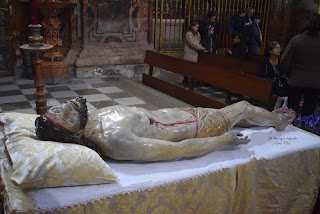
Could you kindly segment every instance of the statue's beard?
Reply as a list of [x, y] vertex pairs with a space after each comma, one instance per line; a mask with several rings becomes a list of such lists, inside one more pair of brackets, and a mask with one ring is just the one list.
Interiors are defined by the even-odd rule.
[[80, 129], [84, 129], [87, 123], [88, 118], [88, 114], [86, 102], [86, 99], [85, 99], [81, 97], [78, 97], [75, 99], [79, 102], [81, 106], [79, 110], [80, 120]]
[[[87, 147], [92, 149], [98, 153], [99, 153], [99, 149], [95, 144], [88, 140], [84, 139], [83, 139], [74, 133], [73, 133], [69, 131], [64, 128], [58, 126], [54, 126], [45, 116], [41, 116], [36, 119], [35, 123], [36, 129], [36, 136], [37, 136], [39, 140], [50, 141], [62, 142], [67, 143], [72, 143], [86, 146]], [[82, 123], [83, 128], [86, 127], [84, 123], [84, 127]]]
[[[62, 127], [56, 126], [51, 123], [52, 122], [54, 123], [55, 121], [49, 121], [45, 115], [37, 118], [35, 122], [36, 130], [37, 137], [41, 140], [51, 140], [60, 142], [61, 140], [58, 139], [66, 139], [66, 137], [64, 136], [60, 137], [61, 134], [64, 133], [67, 135], [72, 136], [72, 135], [77, 136], [73, 133]], [[79, 129], [82, 130], [84, 129], [87, 123], [88, 119], [88, 114], [86, 102], [86, 99], [85, 99], [81, 97], [77, 97], [73, 100], [80, 104], [80, 108], [78, 110], [80, 125]]]

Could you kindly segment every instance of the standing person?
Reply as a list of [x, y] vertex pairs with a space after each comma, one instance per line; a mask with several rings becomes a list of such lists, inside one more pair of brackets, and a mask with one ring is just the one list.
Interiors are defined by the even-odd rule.
[[200, 23], [199, 32], [200, 33], [202, 37], [207, 34], [206, 26], [210, 25], [214, 27], [214, 32], [212, 36], [213, 40], [214, 53], [218, 54], [217, 53], [218, 47], [218, 42], [219, 26], [218, 22], [216, 20], [216, 15], [214, 11], [209, 11], [207, 14], [207, 19], [204, 21]]
[[247, 24], [247, 23], [244, 22], [244, 17], [246, 12], [243, 8], [239, 10], [238, 14], [237, 14], [232, 17], [232, 26], [234, 31], [234, 35], [231, 36], [234, 36], [236, 34], [241, 34], [243, 38], [244, 34], [244, 30]]
[[298, 112], [299, 108], [299, 102], [302, 95], [304, 96], [304, 104], [301, 113], [303, 116], [312, 115], [316, 107], [317, 96], [317, 92], [320, 88], [320, 62], [319, 58], [320, 54], [320, 14], [312, 14], [304, 26], [303, 33], [293, 37], [286, 48], [283, 54], [281, 64], [288, 72], [288, 85], [290, 86], [289, 95], [288, 106]]
[[244, 17], [246, 24], [247, 22], [249, 27], [253, 22], [252, 17], [254, 10], [253, 8], [249, 7], [248, 7], [246, 11], [246, 12], [245, 19]]
[[246, 11], [246, 14], [244, 18], [244, 23], [245, 21], [246, 25], [244, 32], [244, 37], [247, 47], [248, 45], [248, 44], [251, 39], [251, 27], [253, 22], [254, 22], [252, 17], [254, 10], [253, 8], [249, 7], [248, 7]]
[[244, 58], [246, 54], [246, 46], [243, 38], [241, 34], [235, 34], [233, 37], [233, 42], [231, 48], [232, 49], [225, 49], [226, 56], [231, 56], [239, 58]]
[[273, 93], [278, 96], [277, 97], [277, 101], [275, 105], [274, 109], [279, 109], [281, 104], [283, 100], [283, 103], [282, 108], [286, 107], [287, 105], [288, 99], [287, 94], [288, 96], [288, 91], [286, 85], [286, 78], [285, 73], [281, 65], [280, 64], [280, 51], [281, 53], [280, 45], [278, 41], [272, 41], [268, 43], [266, 48], [264, 57], [260, 60], [258, 69], [257, 74], [257, 76], [262, 78], [269, 79], [274, 81]]
[[[260, 21], [260, 17], [257, 15], [253, 15], [252, 17], [253, 21], [252, 25], [250, 27], [250, 40], [249, 38], [247, 45], [248, 43], [248, 52], [251, 53], [258, 54], [259, 48], [262, 44], [262, 34], [259, 25]], [[246, 35], [247, 37], [249, 36], [247, 35]]]
[[201, 37], [198, 31], [199, 26], [199, 22], [197, 21], [192, 21], [189, 27], [189, 29], [186, 33], [185, 37], [184, 54], [184, 59], [187, 60], [194, 62], [197, 62], [198, 58], [198, 51], [205, 51], [205, 49], [201, 44]]
[[[187, 32], [185, 36], [184, 55], [184, 59], [189, 61], [196, 62], [197, 62], [198, 58], [198, 51], [204, 51], [206, 52], [205, 48], [201, 45], [200, 40], [201, 42], [201, 37], [198, 31], [199, 26], [199, 22], [197, 21], [192, 21]], [[184, 78], [183, 82], [184, 86], [188, 85], [189, 79], [188, 81], [188, 77], [184, 77]]]
[[215, 53], [215, 47], [214, 40], [212, 36], [214, 33], [214, 27], [212, 25], [208, 24], [209, 25], [205, 26], [205, 30], [207, 33], [202, 35], [201, 38], [201, 43], [203, 47], [204, 47], [207, 52], [211, 53]]

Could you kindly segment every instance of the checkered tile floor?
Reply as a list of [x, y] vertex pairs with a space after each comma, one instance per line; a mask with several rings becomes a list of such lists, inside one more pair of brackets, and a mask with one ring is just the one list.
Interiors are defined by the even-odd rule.
[[[44, 89], [46, 93], [47, 106], [57, 105], [73, 98], [77, 96], [81, 96], [87, 99], [87, 105], [89, 110], [99, 109], [103, 107], [114, 105], [132, 105], [145, 108], [150, 110], [154, 110], [162, 108], [183, 107], [191, 106], [187, 104], [157, 91], [141, 84], [141, 83], [119, 76], [115, 77], [105, 77], [97, 79], [73, 79], [71, 83], [56, 85], [46, 85]], [[34, 94], [36, 90], [33, 85], [34, 81], [29, 79], [12, 77], [0, 77], [0, 112], [18, 112], [35, 114], [35, 101], [36, 97]]]
[[[153, 110], [164, 108], [185, 107], [190, 107], [192, 106], [151, 88], [141, 84], [141, 81], [136, 81], [120, 76], [113, 77], [105, 77], [93, 79], [73, 79], [71, 83], [56, 85], [46, 85], [44, 89], [46, 93], [47, 105], [49, 107], [60, 104], [77, 96], [81, 96], [87, 99], [87, 105], [89, 110], [94, 110], [113, 105], [129, 105], [146, 108], [146, 109]], [[36, 97], [34, 94], [36, 90], [33, 85], [34, 81], [29, 79], [13, 77], [0, 77], [0, 112], [18, 112], [35, 114], [35, 101]], [[204, 95], [224, 102], [227, 96], [226, 91], [220, 90], [209, 85], [200, 84], [199, 86], [195, 87], [195, 91]], [[161, 71], [157, 77], [183, 87], [182, 82], [182, 76], [172, 75], [172, 73]], [[234, 95], [231, 99], [231, 103], [247, 98]], [[320, 115], [320, 98], [316, 111]]]

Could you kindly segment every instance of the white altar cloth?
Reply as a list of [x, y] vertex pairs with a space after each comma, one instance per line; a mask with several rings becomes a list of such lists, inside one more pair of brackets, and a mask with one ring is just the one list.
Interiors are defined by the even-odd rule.
[[69, 187], [39, 189], [28, 192], [33, 196], [35, 203], [39, 210], [46, 211], [82, 204], [107, 198], [119, 194], [144, 190], [166, 185], [184, 180], [193, 178], [216, 172], [225, 168], [231, 168], [248, 163], [252, 158], [257, 160], [264, 159], [271, 160], [294, 153], [302, 151], [320, 148], [320, 137], [317, 136], [291, 126], [282, 132], [278, 132], [271, 128], [258, 127], [246, 129], [235, 128], [231, 130], [239, 130], [246, 136], [248, 136], [251, 141], [247, 144], [234, 147], [227, 146], [203, 156], [194, 158], [159, 162], [118, 161], [107, 159], [107, 162], [117, 175], [120, 181], [115, 183], [98, 185]]

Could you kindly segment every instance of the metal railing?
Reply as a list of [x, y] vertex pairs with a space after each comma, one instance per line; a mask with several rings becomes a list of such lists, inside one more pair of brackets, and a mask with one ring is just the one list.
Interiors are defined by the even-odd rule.
[[258, 14], [261, 18], [261, 22], [260, 24], [263, 37], [263, 46], [260, 51], [261, 53], [264, 48], [267, 34], [267, 26], [270, 7], [270, 0], [154, 0], [153, 23], [154, 21], [154, 46], [155, 50], [161, 53], [166, 53], [170, 55], [183, 56], [184, 36], [186, 30], [192, 20], [196, 20], [201, 21], [206, 19], [206, 14], [212, 9], [216, 14], [220, 29], [218, 36], [219, 48], [230, 47], [231, 43], [231, 39], [227, 32], [227, 26], [233, 15], [237, 14], [240, 8], [246, 8], [251, 7], [254, 9], [254, 13]]

